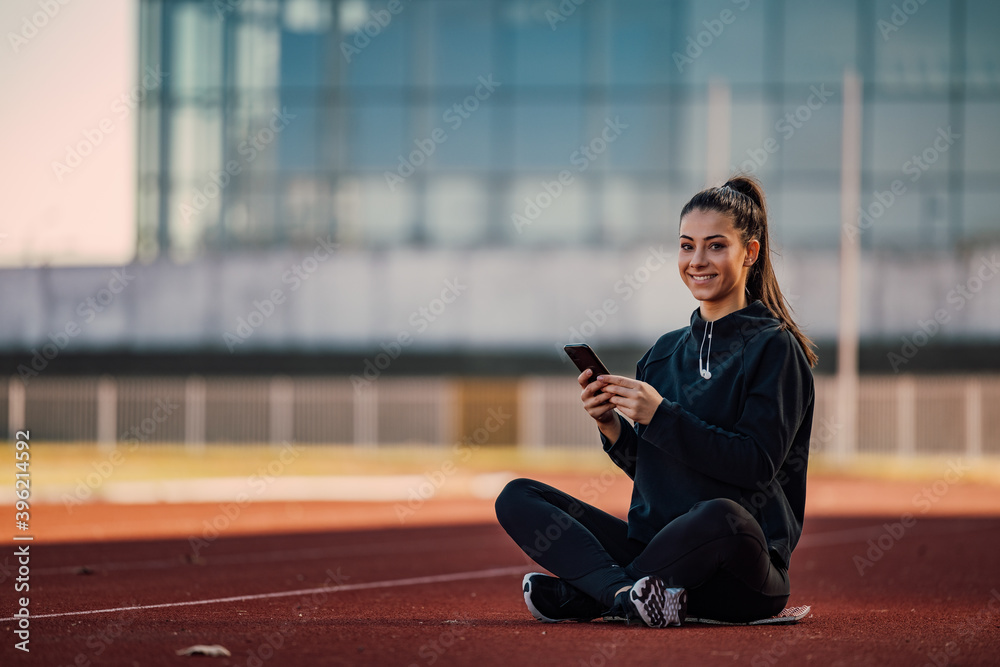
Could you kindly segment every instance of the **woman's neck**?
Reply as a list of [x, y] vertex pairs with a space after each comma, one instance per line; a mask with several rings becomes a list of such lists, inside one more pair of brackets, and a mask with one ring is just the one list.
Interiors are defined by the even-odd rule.
[[740, 291], [728, 299], [721, 301], [701, 301], [699, 311], [702, 319], [706, 321], [715, 321], [731, 313], [746, 307], [748, 304], [745, 291]]

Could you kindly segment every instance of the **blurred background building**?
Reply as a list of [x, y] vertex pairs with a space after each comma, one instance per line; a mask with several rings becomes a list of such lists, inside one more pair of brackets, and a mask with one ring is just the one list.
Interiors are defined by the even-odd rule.
[[[691, 194], [737, 170], [761, 178], [769, 198], [780, 280], [802, 324], [820, 345], [820, 375], [834, 370], [837, 321], [844, 72], [855, 71], [862, 81], [861, 206], [853, 232], [861, 239], [861, 371], [873, 375], [1000, 369], [1000, 179], [1000, 44], [995, 37], [1000, 5], [989, 0], [891, 1], [749, 0], [612, 2], [608, 0], [143, 0], [130, 4], [138, 43], [131, 60], [138, 110], [130, 119], [134, 152], [134, 259], [125, 266], [16, 266], [2, 270], [5, 316], [0, 325], [4, 364], [19, 382], [36, 357], [39, 375], [317, 375], [373, 381], [398, 376], [522, 378], [527, 375], [573, 376], [559, 349], [564, 342], [590, 341], [615, 370], [625, 373], [660, 333], [685, 325], [696, 305], [676, 274], [678, 212]], [[77, 211], [73, 224], [90, 225], [86, 211]], [[508, 403], [527, 399], [508, 387]]]

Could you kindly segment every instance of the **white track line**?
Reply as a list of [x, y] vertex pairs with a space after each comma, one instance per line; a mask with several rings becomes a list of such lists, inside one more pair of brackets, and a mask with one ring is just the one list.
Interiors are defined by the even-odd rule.
[[[528, 570], [525, 565], [502, 568], [401, 579], [286, 591], [201, 600], [130, 606], [103, 609], [43, 614], [32, 614], [30, 618], [35, 619], [100, 614], [129, 611], [180, 607], [276, 598], [326, 593], [439, 583], [476, 579], [490, 578], [523, 573]], [[0, 622], [18, 620], [14, 617], [0, 618]]]

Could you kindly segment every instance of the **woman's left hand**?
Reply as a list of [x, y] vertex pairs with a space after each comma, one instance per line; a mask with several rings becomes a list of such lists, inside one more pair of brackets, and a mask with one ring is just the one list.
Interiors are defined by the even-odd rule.
[[622, 414], [636, 422], [647, 426], [661, 402], [662, 398], [652, 386], [644, 382], [622, 376], [610, 375], [602, 375], [597, 379], [608, 384], [603, 387], [603, 392], [611, 394], [610, 402], [615, 405]]

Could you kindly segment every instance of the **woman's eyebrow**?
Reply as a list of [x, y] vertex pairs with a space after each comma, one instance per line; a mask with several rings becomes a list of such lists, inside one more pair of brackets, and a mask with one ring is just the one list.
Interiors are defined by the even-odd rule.
[[[721, 234], [717, 234], [704, 237], [703, 240], [708, 240], [716, 238], [721, 238], [726, 239], [725, 235]], [[683, 234], [679, 236], [682, 239], [695, 240], [691, 237]]]

